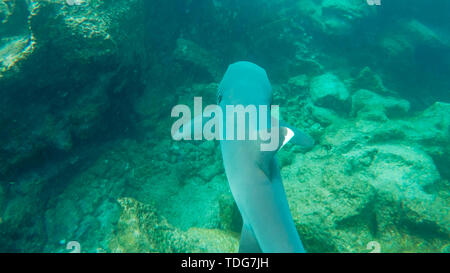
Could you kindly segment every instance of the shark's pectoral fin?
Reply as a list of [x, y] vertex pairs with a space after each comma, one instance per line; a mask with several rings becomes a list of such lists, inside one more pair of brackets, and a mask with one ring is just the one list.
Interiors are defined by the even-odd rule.
[[[257, 144], [257, 148], [260, 152], [258, 158], [256, 162], [260, 169], [269, 177], [270, 177], [267, 166], [264, 166], [265, 163], [270, 162], [270, 160], [282, 147], [288, 143], [292, 143], [306, 148], [310, 148], [314, 145], [314, 141], [312, 137], [296, 128], [282, 121], [280, 121], [272, 117], [272, 128], [269, 140], [260, 139], [253, 143]], [[258, 135], [265, 135], [266, 130], [260, 130]], [[278, 131], [273, 131], [274, 127], [279, 127]], [[273, 138], [277, 138], [275, 142]]]
[[307, 134], [292, 126], [288, 124], [283, 121], [279, 121], [280, 131], [280, 150], [285, 144], [290, 143], [308, 148], [312, 147], [315, 143], [313, 138]]

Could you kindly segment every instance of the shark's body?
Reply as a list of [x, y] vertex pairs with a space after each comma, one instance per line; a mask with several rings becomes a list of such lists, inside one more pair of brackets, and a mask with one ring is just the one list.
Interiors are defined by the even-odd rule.
[[[280, 144], [277, 150], [264, 152], [260, 150], [259, 140], [221, 140], [221, 149], [226, 173], [232, 193], [243, 218], [243, 224], [239, 252], [268, 252], [272, 253], [305, 252], [292, 218], [275, 154], [283, 144], [285, 135], [281, 135]], [[247, 62], [239, 62], [230, 65], [220, 85], [218, 95], [219, 105], [225, 113], [226, 105], [266, 105], [270, 108], [272, 101], [272, 89], [265, 70], [254, 64]], [[305, 146], [313, 146], [312, 138], [292, 128], [285, 131], [296, 135], [292, 139], [299, 144]], [[269, 128], [261, 128], [259, 124], [257, 130], [263, 130]], [[267, 127], [270, 127], [270, 113]], [[223, 127], [225, 131], [230, 128]]]
[[[275, 157], [276, 152], [288, 141], [304, 146], [311, 146], [315, 143], [309, 136], [272, 117], [269, 109], [262, 115], [260, 105], [270, 109], [272, 102], [272, 89], [265, 70], [255, 64], [247, 62], [239, 62], [229, 66], [219, 87], [218, 94], [218, 106], [222, 113], [227, 113], [227, 106], [256, 106], [259, 112], [256, 116], [258, 120], [256, 127], [245, 126], [246, 140], [230, 140], [226, 135], [229, 129], [234, 129], [236, 139], [237, 125], [242, 125], [235, 121], [235, 125], [227, 125], [229, 118], [226, 114], [221, 116], [223, 127], [221, 131], [222, 139], [220, 144], [226, 173], [232, 193], [243, 218], [243, 223], [239, 252], [267, 252], [272, 253], [305, 252], [292, 218], [280, 174], [279, 166]], [[191, 121], [183, 125], [183, 129], [173, 131], [176, 139], [180, 139], [184, 136], [190, 136], [195, 127], [202, 128], [211, 118], [210, 111], [205, 110], [206, 114], [197, 116]], [[270, 131], [274, 128], [278, 128], [279, 123], [279, 133], [275, 133], [278, 138], [274, 149], [263, 151], [261, 144], [268, 142], [259, 137], [255, 140], [250, 140], [250, 131]], [[249, 124], [251, 115], [247, 115], [245, 124]], [[262, 116], [266, 118], [267, 123], [261, 123]], [[193, 133], [198, 137], [200, 130]], [[272, 129], [270, 125], [275, 122]]]

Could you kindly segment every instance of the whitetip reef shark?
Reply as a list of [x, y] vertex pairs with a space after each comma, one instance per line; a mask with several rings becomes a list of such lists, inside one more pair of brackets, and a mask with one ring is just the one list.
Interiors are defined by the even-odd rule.
[[[314, 140], [306, 134], [271, 116], [270, 109], [265, 117], [272, 122], [260, 122], [266, 113], [258, 113], [259, 123], [256, 128], [246, 128], [246, 135], [259, 135], [251, 130], [264, 131], [270, 131], [276, 127], [277, 135], [276, 148], [267, 150], [261, 149], [261, 144], [268, 141], [261, 138], [242, 140], [221, 138], [220, 143], [224, 167], [231, 191], [241, 214], [243, 223], [239, 248], [239, 252], [246, 253], [301, 253], [305, 251], [295, 226], [289, 207], [285, 191], [283, 186], [278, 163], [275, 156], [276, 152], [289, 142], [306, 147], [314, 146]], [[238, 62], [229, 66], [219, 86], [217, 97], [218, 106], [224, 114], [229, 107], [257, 105], [272, 108], [272, 88], [265, 70], [255, 64], [248, 62]], [[189, 128], [205, 124], [207, 120], [204, 115], [184, 125]], [[230, 125], [224, 116], [223, 121], [223, 132], [233, 129], [233, 135], [238, 129], [236, 123]], [[250, 122], [250, 117], [246, 115], [246, 120]]]

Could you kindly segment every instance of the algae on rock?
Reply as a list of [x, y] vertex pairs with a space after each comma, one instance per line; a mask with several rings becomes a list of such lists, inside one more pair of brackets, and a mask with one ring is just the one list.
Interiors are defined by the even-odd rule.
[[236, 235], [225, 231], [213, 229], [192, 228], [184, 232], [168, 224], [166, 220], [158, 215], [154, 206], [143, 204], [132, 199], [128, 198], [122, 198], [118, 200], [122, 208], [121, 216], [119, 220], [117, 234], [110, 240], [110, 247], [113, 252], [192, 252], [200, 253], [203, 252], [236, 252], [238, 245], [238, 239]]

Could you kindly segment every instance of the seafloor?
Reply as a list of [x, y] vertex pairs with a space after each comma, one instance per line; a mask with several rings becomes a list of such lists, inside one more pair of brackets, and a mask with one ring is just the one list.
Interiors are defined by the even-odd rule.
[[308, 252], [369, 252], [368, 246], [378, 245], [381, 252], [450, 252], [449, 178], [450, 170], [450, 0], [420, 1], [382, 1], [382, 6], [369, 6], [364, 0], [163, 0], [84, 0], [72, 1], [0, 0], [0, 252], [68, 252], [66, 245], [73, 240], [79, 242], [82, 252], [236, 252], [238, 247], [241, 219], [230, 192], [222, 165], [218, 142], [176, 142], [171, 139], [171, 108], [179, 103], [192, 104], [194, 96], [202, 96], [205, 104], [215, 103], [217, 84], [229, 64], [239, 60], [253, 61], [266, 69], [273, 84], [275, 98], [284, 119], [311, 134], [318, 143], [307, 152], [289, 144], [277, 155], [295, 224]]

